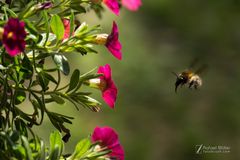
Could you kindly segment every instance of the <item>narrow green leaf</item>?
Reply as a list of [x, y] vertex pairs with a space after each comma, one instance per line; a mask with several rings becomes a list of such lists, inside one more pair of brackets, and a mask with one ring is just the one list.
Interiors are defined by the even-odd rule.
[[59, 96], [55, 94], [52, 94], [50, 95], [55, 102], [59, 104], [64, 104], [65, 103], [64, 99]]
[[35, 35], [38, 35], [39, 34], [37, 29], [35, 27], [30, 20], [26, 19], [24, 21], [27, 29], [28, 29], [29, 32]]
[[58, 83], [53, 76], [45, 72], [44, 73], [44, 77], [49, 80], [56, 84]]
[[40, 143], [40, 147], [41, 147], [40, 151], [40, 155], [39, 160], [46, 160], [45, 149], [45, 145], [43, 141], [41, 139]]
[[3, 7], [5, 8], [8, 13], [9, 11], [9, 13], [11, 17], [16, 18], [18, 17], [16, 13], [12, 10], [7, 7]]
[[45, 11], [42, 12], [42, 13], [45, 23], [46, 37], [45, 42], [43, 43], [44, 47], [47, 43], [49, 37], [50, 31], [49, 18], [48, 13]]
[[79, 82], [80, 76], [80, 72], [77, 68], [76, 70], [74, 70], [73, 74], [72, 74], [70, 82], [69, 87], [67, 91], [68, 92], [76, 88]]
[[32, 101], [31, 100], [32, 104], [36, 104], [34, 106], [39, 108], [41, 112], [41, 120], [40, 124], [41, 124], [44, 116], [45, 111], [44, 108], [45, 110], [45, 105], [43, 101], [42, 103], [42, 99], [41, 101], [40, 97], [38, 97], [35, 93], [31, 92], [31, 93], [37, 101], [37, 104], [36, 101], [34, 101], [36, 102]]
[[28, 139], [26, 137], [22, 136], [21, 138], [23, 143], [23, 145], [25, 149], [27, 157], [27, 160], [33, 160], [32, 153], [32, 152], [29, 145]]
[[61, 19], [58, 15], [54, 15], [51, 20], [50, 25], [53, 32], [57, 37], [58, 40], [62, 40], [64, 35], [64, 26]]
[[75, 13], [71, 12], [70, 21], [70, 37], [74, 31], [74, 24], [75, 18], [74, 20], [75, 16], [74, 18], [74, 14]]

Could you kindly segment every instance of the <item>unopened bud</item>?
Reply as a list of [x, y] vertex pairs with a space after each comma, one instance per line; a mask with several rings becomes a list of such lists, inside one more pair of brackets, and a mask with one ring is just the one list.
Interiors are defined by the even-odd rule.
[[40, 3], [36, 5], [36, 9], [38, 10], [39, 9], [47, 9], [52, 7], [53, 6], [52, 2], [42, 2], [44, 3]]
[[90, 109], [95, 112], [99, 112], [101, 109], [100, 107], [101, 103], [94, 99], [90, 97], [86, 96], [87, 100], [88, 100], [88, 104], [91, 108]]

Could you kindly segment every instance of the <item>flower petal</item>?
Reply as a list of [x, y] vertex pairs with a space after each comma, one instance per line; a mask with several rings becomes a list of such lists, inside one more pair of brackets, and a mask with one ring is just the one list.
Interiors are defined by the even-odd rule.
[[103, 4], [104, 2], [105, 4], [111, 11], [117, 15], [119, 15], [120, 8], [118, 2], [118, 0], [103, 0]]
[[106, 147], [112, 151], [109, 155], [110, 157], [114, 157], [118, 159], [119, 160], [124, 160], [124, 150], [120, 143], [119, 142], [118, 135], [112, 128], [105, 126], [107, 127], [96, 127], [92, 135], [92, 141], [94, 142], [99, 141], [101, 146]]
[[10, 18], [7, 23], [6, 23], [4, 27], [3, 40], [2, 39], [3, 44], [6, 49], [6, 50], [10, 56], [14, 56], [23, 51], [24, 51], [26, 43], [25, 41], [26, 33], [24, 28], [25, 26], [24, 22], [19, 21], [17, 18]]
[[122, 5], [128, 9], [132, 11], [137, 11], [138, 9], [142, 4], [141, 0], [122, 0]]
[[68, 39], [70, 34], [70, 20], [68, 19], [63, 19], [62, 22], [63, 20], [64, 30], [64, 38], [62, 39]]
[[109, 80], [107, 79], [111, 80], [112, 76], [111, 78], [111, 68], [109, 64], [104, 65], [106, 66], [100, 66], [97, 73], [101, 73], [104, 75], [99, 78], [103, 78], [104, 76], [104, 79]]
[[114, 108], [115, 106], [115, 104], [117, 97], [118, 92], [116, 87], [113, 82], [112, 83], [111, 87], [102, 92], [102, 97], [106, 103], [111, 107], [109, 108]]
[[118, 59], [120, 60], [122, 59], [122, 55], [121, 51], [122, 47], [120, 42], [119, 40], [119, 36], [118, 27], [116, 23], [114, 22], [113, 21], [112, 31], [110, 35], [108, 37], [106, 45], [105, 45], [107, 48], [112, 54], [114, 56]]

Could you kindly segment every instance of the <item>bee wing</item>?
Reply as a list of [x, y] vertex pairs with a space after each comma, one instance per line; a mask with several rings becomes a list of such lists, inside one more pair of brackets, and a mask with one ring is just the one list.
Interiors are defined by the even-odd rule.
[[194, 58], [190, 64], [188, 69], [193, 70], [193, 69], [199, 61], [199, 58]]
[[200, 74], [206, 71], [208, 67], [205, 63], [204, 65], [203, 65], [198, 69], [197, 69], [195, 73], [198, 74]]

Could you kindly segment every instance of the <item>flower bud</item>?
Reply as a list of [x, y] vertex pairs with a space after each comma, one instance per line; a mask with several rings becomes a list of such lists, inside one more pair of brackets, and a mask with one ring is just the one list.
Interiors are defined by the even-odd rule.
[[102, 109], [100, 107], [101, 103], [100, 103], [96, 100], [88, 96], [84, 96], [87, 98], [88, 104], [88, 105], [92, 107], [90, 109], [95, 112], [98, 112]]
[[52, 2], [42, 2], [44, 3], [40, 3], [35, 6], [36, 9], [39, 10], [44, 9], [48, 9], [52, 7], [53, 6]]

